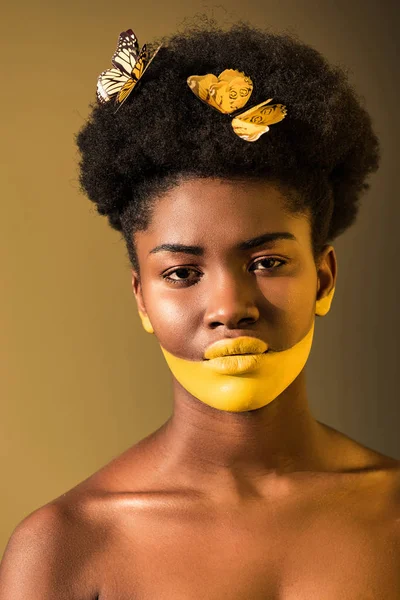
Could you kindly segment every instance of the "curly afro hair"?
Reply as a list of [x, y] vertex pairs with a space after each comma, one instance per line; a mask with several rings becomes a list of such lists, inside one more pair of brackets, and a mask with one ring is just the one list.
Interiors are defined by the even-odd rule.
[[[161, 43], [161, 48], [138, 86], [117, 112], [115, 102], [93, 105], [88, 120], [75, 139], [80, 152], [80, 186], [102, 215], [107, 215], [111, 227], [123, 233], [131, 265], [140, 274], [133, 233], [148, 228], [152, 208], [158, 196], [186, 177], [261, 178], [278, 183], [286, 193], [288, 211], [311, 215], [312, 248], [315, 260], [325, 246], [355, 222], [360, 195], [370, 187], [365, 181], [369, 173], [374, 172], [379, 165], [379, 142], [371, 127], [371, 119], [351, 85], [344, 68], [330, 65], [320, 53], [288, 33], [273, 33], [240, 20], [224, 30], [213, 21], [205, 17], [182, 31], [149, 45], [152, 50]], [[197, 99], [187, 85], [187, 76], [211, 73], [218, 75], [227, 68], [234, 68], [250, 76], [254, 85], [249, 107], [269, 98], [287, 107], [287, 117], [254, 142], [246, 142], [233, 132], [230, 117], [216, 111]]]

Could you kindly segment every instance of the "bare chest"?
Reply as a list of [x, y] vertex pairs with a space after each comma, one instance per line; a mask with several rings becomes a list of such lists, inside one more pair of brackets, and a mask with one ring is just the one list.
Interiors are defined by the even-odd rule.
[[99, 600], [220, 600], [224, 598], [231, 600], [397, 600], [400, 596], [400, 548], [397, 537], [389, 524], [366, 519], [342, 508], [327, 514], [304, 510], [303, 513], [277, 512], [265, 518], [244, 517], [236, 512], [210, 516], [199, 511], [183, 513], [178, 520], [175, 513], [164, 512], [162, 520], [153, 516], [145, 518], [138, 517], [125, 521], [124, 530], [118, 528], [98, 571], [101, 580]]

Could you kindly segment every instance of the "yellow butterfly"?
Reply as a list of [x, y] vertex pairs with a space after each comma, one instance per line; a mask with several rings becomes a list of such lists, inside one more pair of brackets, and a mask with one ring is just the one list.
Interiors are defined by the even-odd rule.
[[117, 111], [142, 77], [161, 46], [159, 46], [150, 58], [145, 43], [139, 53], [139, 46], [137, 38], [132, 29], [120, 33], [118, 41], [117, 48], [112, 58], [113, 68], [103, 71], [99, 76], [97, 82], [97, 97], [100, 103], [104, 103], [109, 101], [114, 98], [117, 105]]
[[187, 82], [191, 90], [197, 97], [217, 110], [232, 117], [232, 126], [235, 133], [244, 140], [251, 142], [257, 140], [261, 135], [269, 130], [269, 126], [283, 120], [287, 113], [286, 107], [282, 104], [268, 105], [272, 98], [262, 102], [241, 113], [236, 114], [247, 102], [253, 90], [253, 84], [250, 78], [242, 72], [231, 69], [225, 69], [218, 77], [212, 74], [201, 76], [192, 75], [187, 78]]

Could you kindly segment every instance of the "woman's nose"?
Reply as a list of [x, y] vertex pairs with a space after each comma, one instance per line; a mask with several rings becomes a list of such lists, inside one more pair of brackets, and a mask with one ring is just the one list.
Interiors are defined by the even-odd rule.
[[256, 288], [251, 283], [244, 281], [245, 277], [241, 276], [236, 273], [226, 273], [228, 274], [219, 275], [215, 281], [210, 282], [210, 288], [207, 294], [207, 308], [204, 319], [207, 327], [215, 327], [221, 324], [229, 328], [241, 328], [244, 322], [256, 322], [259, 317], [259, 311], [255, 303], [256, 293]]

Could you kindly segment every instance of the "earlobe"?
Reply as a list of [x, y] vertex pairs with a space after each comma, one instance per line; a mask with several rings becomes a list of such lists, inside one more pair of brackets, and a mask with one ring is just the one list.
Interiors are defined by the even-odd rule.
[[330, 308], [333, 298], [335, 290], [335, 287], [333, 287], [327, 296], [324, 297], [316, 301], [315, 314], [320, 316], [324, 316], [325, 315], [329, 312]]
[[154, 333], [154, 330], [148, 317], [148, 316], [143, 313], [139, 310], [138, 309], [139, 316], [141, 320], [144, 330], [149, 333]]

